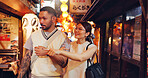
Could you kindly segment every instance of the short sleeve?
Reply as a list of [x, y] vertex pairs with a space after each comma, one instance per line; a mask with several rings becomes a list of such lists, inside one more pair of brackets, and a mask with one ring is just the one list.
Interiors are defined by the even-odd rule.
[[24, 48], [31, 50], [33, 50], [33, 43], [31, 37], [31, 35], [26, 42], [24, 46]]
[[61, 48], [66, 48], [64, 50], [69, 52], [70, 50], [70, 41], [68, 37], [67, 36], [64, 42], [61, 46]]

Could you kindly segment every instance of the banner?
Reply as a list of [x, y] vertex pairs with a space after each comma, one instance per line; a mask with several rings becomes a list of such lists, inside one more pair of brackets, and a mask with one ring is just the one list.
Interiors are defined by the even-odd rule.
[[0, 41], [10, 41], [10, 35], [6, 34], [0, 34]]
[[69, 8], [70, 12], [70, 13], [75, 14], [85, 14], [87, 12], [91, 5], [91, 0], [70, 0], [70, 10]]

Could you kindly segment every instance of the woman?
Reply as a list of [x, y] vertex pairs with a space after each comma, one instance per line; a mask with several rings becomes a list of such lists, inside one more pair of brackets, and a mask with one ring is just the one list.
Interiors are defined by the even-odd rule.
[[[63, 50], [50, 49], [47, 54], [50, 56], [55, 56], [53, 55], [58, 54], [68, 57], [69, 59], [67, 67], [67, 70], [64, 76], [64, 78], [85, 78], [85, 72], [87, 65], [87, 59], [92, 58], [90, 57], [94, 57], [93, 56], [97, 50], [97, 47], [93, 44], [89, 45], [87, 51], [86, 49], [87, 45], [91, 43], [92, 43], [91, 40], [91, 25], [89, 23], [85, 22], [79, 22], [76, 27], [74, 31], [75, 35], [75, 38], [77, 38], [77, 41], [71, 42], [70, 52], [62, 51]], [[35, 53], [39, 55], [42, 53]]]

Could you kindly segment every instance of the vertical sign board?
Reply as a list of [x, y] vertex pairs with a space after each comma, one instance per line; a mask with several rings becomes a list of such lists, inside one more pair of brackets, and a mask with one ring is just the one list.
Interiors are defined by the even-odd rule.
[[91, 5], [91, 0], [70, 0], [70, 13], [75, 14], [85, 14], [88, 10]]

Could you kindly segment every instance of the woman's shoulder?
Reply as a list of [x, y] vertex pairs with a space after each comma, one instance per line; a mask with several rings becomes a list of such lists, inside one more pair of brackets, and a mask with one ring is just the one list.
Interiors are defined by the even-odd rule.
[[91, 46], [97, 46], [95, 44], [91, 44]]
[[94, 44], [90, 44], [89, 48], [94, 47], [98, 47]]

